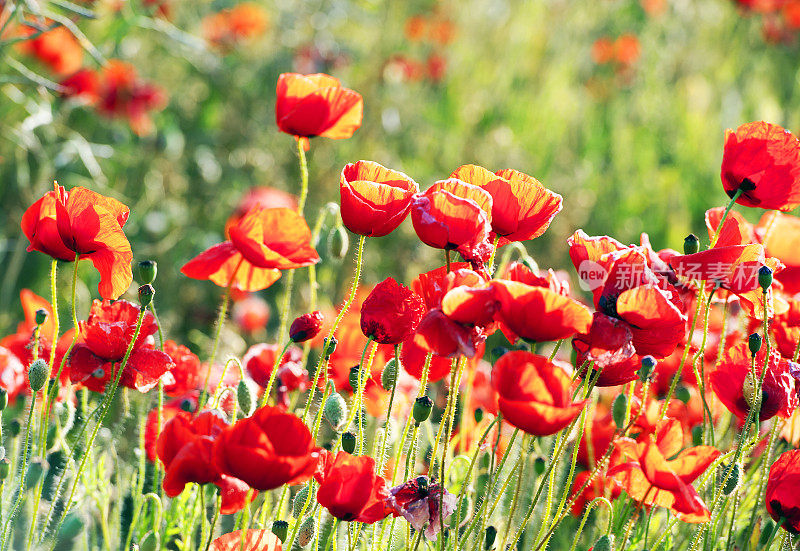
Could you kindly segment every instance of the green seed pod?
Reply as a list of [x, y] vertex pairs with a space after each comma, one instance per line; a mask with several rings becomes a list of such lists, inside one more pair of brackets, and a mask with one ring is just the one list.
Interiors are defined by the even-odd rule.
[[140, 280], [142, 284], [152, 284], [156, 278], [157, 274], [157, 263], [152, 260], [139, 261], [138, 266]]
[[690, 400], [691, 396], [690, 392], [687, 387], [681, 386], [677, 386], [674, 394], [676, 398], [685, 404]]
[[346, 256], [349, 246], [349, 237], [344, 227], [340, 225], [334, 228], [329, 232], [327, 240], [328, 253], [333, 258], [341, 260]]
[[493, 547], [496, 539], [497, 531], [494, 526], [491, 525], [486, 527], [485, 532], [484, 546], [484, 550], [491, 550]]
[[146, 533], [145, 535], [139, 544], [140, 551], [159, 551], [161, 546], [160, 543], [160, 536], [158, 532], [151, 532]]
[[7, 458], [3, 458], [0, 462], [0, 480], [5, 480], [8, 476], [10, 469], [10, 464]]
[[[338, 340], [333, 336], [324, 338], [324, 342], [323, 349], [325, 352], [325, 360], [330, 359], [331, 356], [335, 351], [338, 344]], [[330, 338], [330, 343], [328, 342]]]
[[613, 536], [609, 535], [603, 535], [594, 543], [593, 547], [593, 551], [611, 551], [613, 546]]
[[484, 416], [484, 412], [482, 408], [479, 407], [474, 409], [474, 418], [476, 423], [480, 423], [483, 420]]
[[419, 424], [427, 420], [431, 414], [433, 403], [431, 399], [427, 396], [423, 396], [416, 399], [412, 411], [413, 417], [416, 423]]
[[[306, 511], [310, 511], [313, 506], [316, 494], [316, 489], [311, 489], [311, 496], [310, 500], [308, 499], [309, 495], [309, 486], [305, 486], [297, 492], [294, 499], [292, 509], [292, 514], [294, 518], [299, 518], [304, 506], [306, 507]], [[308, 505], [306, 505], [306, 501], [308, 501]]]
[[349, 383], [354, 392], [360, 387], [360, 379], [361, 371], [360, 366], [352, 366], [349, 372]]
[[625, 424], [625, 420], [628, 404], [628, 397], [624, 394], [619, 394], [614, 400], [612, 406], [612, 417], [618, 429], [623, 429]]
[[762, 345], [763, 340], [760, 334], [756, 333], [752, 333], [748, 338], [748, 345], [752, 356], [756, 356], [760, 350]]
[[775, 524], [770, 519], [766, 519], [763, 525], [759, 540], [759, 548], [764, 548], [768, 543], [773, 532], [776, 528]]
[[26, 487], [31, 488], [37, 485], [43, 474], [47, 465], [42, 459], [37, 458], [32, 460], [28, 466], [25, 478], [25, 483]]
[[301, 524], [298, 533], [296, 543], [302, 548], [308, 545], [314, 537], [316, 529], [314, 517], [306, 517]]
[[656, 359], [649, 355], [643, 357], [641, 361], [641, 367], [638, 373], [640, 379], [643, 383], [648, 380], [651, 376], [656, 366]]
[[324, 406], [323, 413], [324, 416], [333, 429], [339, 432], [343, 429], [347, 416], [347, 406], [343, 397], [337, 393], [332, 393], [327, 399]]
[[[741, 468], [737, 462], [731, 465], [724, 465], [717, 474], [717, 480], [718, 484], [722, 484], [724, 480], [723, 492], [725, 495], [729, 495], [738, 487], [741, 475]], [[727, 482], [725, 480], [727, 476]]]
[[7, 407], [8, 403], [8, 393], [6, 389], [2, 388], [0, 388], [0, 411], [4, 410]]
[[349, 454], [353, 454], [356, 446], [357, 440], [356, 435], [352, 432], [349, 431], [342, 434], [341, 441], [342, 449]]
[[35, 315], [35, 321], [36, 325], [41, 325], [46, 321], [48, 314], [46, 310], [41, 308], [36, 310]]
[[155, 290], [151, 285], [147, 284], [139, 287], [138, 291], [139, 299], [140, 304], [142, 308], [148, 307], [152, 302]]
[[60, 478], [63, 473], [67, 463], [67, 455], [65, 451], [60, 450], [49, 453], [47, 459], [49, 466], [43, 482], [43, 486], [42, 497], [47, 501], [52, 501], [56, 494], [57, 486]]
[[282, 543], [286, 540], [288, 532], [288, 522], [283, 520], [277, 520], [273, 522], [271, 530], [272, 532]]
[[242, 378], [237, 385], [237, 396], [238, 404], [245, 417], [249, 416], [252, 412], [254, 402], [252, 392], [250, 388]]
[[699, 425], [692, 428], [692, 441], [695, 446], [703, 444], [703, 426]]
[[48, 365], [41, 357], [31, 364], [28, 373], [29, 382], [32, 390], [36, 393], [43, 388], [47, 381], [49, 372]]
[[684, 254], [693, 254], [699, 252], [699, 238], [693, 234], [689, 234], [684, 240]]
[[391, 358], [385, 365], [381, 377], [381, 384], [384, 390], [390, 391], [395, 386], [399, 369], [400, 363], [397, 358]]
[[534, 470], [537, 476], [541, 476], [544, 473], [546, 465], [545, 459], [541, 457], [537, 457], [534, 461]]
[[11, 437], [13, 438], [18, 436], [21, 430], [21, 425], [18, 419], [12, 419], [9, 423], [7, 428]]
[[83, 520], [79, 517], [77, 513], [68, 513], [59, 531], [58, 537], [58, 541], [66, 541], [74, 539], [83, 532], [84, 524]]
[[773, 273], [772, 269], [764, 265], [759, 268], [758, 273], [758, 281], [761, 288], [765, 292], [771, 287], [773, 280]]

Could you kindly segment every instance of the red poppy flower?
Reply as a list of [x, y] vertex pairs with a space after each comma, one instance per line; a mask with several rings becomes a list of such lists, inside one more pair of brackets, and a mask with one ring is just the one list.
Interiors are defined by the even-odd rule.
[[472, 262], [485, 262], [489, 257], [493, 248], [489, 238], [491, 227], [492, 198], [490, 194], [482, 188], [452, 178], [447, 180], [437, 182], [425, 192], [414, 196], [411, 207], [411, 216], [414, 229], [422, 242], [434, 248], [458, 251], [465, 260]]
[[256, 291], [269, 287], [281, 276], [280, 270], [297, 268], [317, 263], [320, 258], [311, 244], [311, 232], [302, 216], [292, 210], [284, 208], [272, 208], [266, 209], [256, 205], [236, 223], [229, 228], [231, 240], [213, 246], [185, 264], [181, 269], [182, 274], [195, 279], [208, 279], [222, 287], [230, 286], [241, 291]]
[[284, 73], [279, 76], [277, 85], [276, 122], [281, 131], [299, 138], [307, 138], [319, 136], [335, 139], [349, 138], [361, 125], [363, 113], [363, 100], [360, 94], [349, 89], [342, 87], [338, 79], [322, 73], [307, 75], [292, 73]]
[[[119, 368], [135, 331], [140, 309], [137, 305], [123, 300], [114, 302], [94, 300], [88, 320], [80, 323], [79, 340], [73, 349], [69, 360], [70, 378], [73, 383], [80, 383], [94, 392], [102, 392], [109, 381], [113, 380]], [[154, 349], [152, 335], [158, 330], [152, 313], [147, 312], [144, 317], [140, 332], [119, 382], [120, 386], [146, 392], [158, 384], [162, 377], [167, 386], [175, 382], [170, 370], [175, 366], [173, 360], [165, 353]]]
[[547, 358], [524, 351], [513, 351], [503, 355], [495, 364], [492, 373], [492, 382], [499, 396], [498, 405], [503, 418], [513, 425], [530, 434], [538, 436], [545, 436], [553, 434], [563, 429], [579, 415], [587, 401], [571, 402], [571, 378], [564, 369], [550, 362]]
[[800, 532], [800, 497], [797, 492], [797, 488], [800, 481], [800, 450], [789, 450], [780, 455], [770, 468], [765, 494], [765, 504], [768, 512], [776, 522], [784, 520], [783, 528], [793, 533]]
[[251, 417], [241, 419], [232, 426], [225, 429], [214, 442], [214, 461], [221, 472], [240, 479], [253, 488], [264, 491], [274, 489], [286, 484], [298, 484], [307, 480], [314, 472], [318, 459], [318, 450], [315, 446], [309, 428], [296, 416], [286, 412], [280, 407], [265, 406], [256, 410]]
[[236, 223], [254, 207], [258, 205], [264, 208], [286, 208], [297, 211], [298, 205], [298, 200], [296, 196], [288, 192], [267, 186], [254, 186], [247, 191], [242, 197], [237, 205], [236, 209], [226, 222], [225, 236], [229, 235], [229, 228]]
[[587, 416], [582, 437], [579, 443], [577, 459], [578, 463], [589, 469], [593, 469], [596, 465], [599, 459], [603, 457], [609, 448], [613, 440], [617, 430], [613, 417], [608, 408], [601, 403], [599, 403], [591, 416]]
[[128, 217], [129, 209], [119, 202], [81, 187], [72, 188], [69, 192], [55, 183], [54, 190], [47, 193], [25, 211], [21, 224], [22, 230], [30, 242], [27, 251], [40, 251], [58, 260], [69, 261], [89, 259], [102, 276], [98, 289], [103, 298], [116, 299], [129, 288], [132, 281], [131, 261], [133, 257], [130, 245], [122, 229]]
[[280, 541], [271, 531], [264, 529], [248, 529], [244, 537], [244, 547], [242, 547], [242, 531], [238, 530], [221, 536], [212, 541], [208, 551], [282, 551], [283, 548]]
[[511, 169], [500, 170], [495, 173], [477, 165], [464, 165], [455, 170], [450, 177], [484, 188], [492, 197], [491, 223], [493, 236], [499, 236], [498, 247], [512, 242], [533, 239], [543, 234], [562, 207], [562, 197], [548, 190], [536, 179], [521, 172]]
[[164, 392], [169, 396], [179, 396], [198, 388], [201, 383], [201, 363], [199, 357], [190, 351], [186, 346], [178, 344], [171, 340], [165, 340], [163, 350], [172, 360], [175, 366], [170, 370], [175, 382], [164, 386]]
[[222, 500], [220, 512], [225, 515], [239, 511], [246, 505], [249, 487], [242, 481], [222, 473], [217, 469], [212, 460], [212, 451], [215, 440], [228, 425], [216, 412], [206, 411], [194, 418], [185, 412], [178, 413], [165, 424], [156, 444], [157, 454], [165, 469], [165, 476], [162, 485], [167, 496], [174, 497], [182, 493], [187, 483], [207, 484], [212, 483], [219, 487]]
[[[582, 365], [587, 361], [593, 361], [593, 371], [599, 371], [596, 386], [615, 386], [638, 379], [638, 371], [641, 365], [641, 358], [636, 352], [633, 342], [633, 335], [628, 324], [622, 321], [598, 312], [594, 312], [591, 327], [587, 333], [578, 335], [572, 339], [573, 348], [577, 351], [576, 365]], [[593, 375], [582, 373], [584, 377]]]
[[[267, 385], [281, 348], [276, 344], [259, 343], [252, 346], [248, 349], [242, 360], [243, 367], [254, 381], [264, 389]], [[287, 350], [280, 362], [280, 367], [290, 364], [299, 364], [302, 368], [302, 358], [303, 354], [301, 349], [295, 346], [290, 346]]]
[[584, 509], [593, 499], [604, 496], [606, 492], [607, 487], [610, 491], [610, 496], [613, 502], [620, 495], [622, 490], [613, 478], [608, 478], [600, 473], [595, 474], [594, 479], [575, 497], [576, 492], [585, 484], [590, 475], [590, 471], [583, 471], [577, 474], [572, 485], [571, 494], [575, 500], [571, 510], [572, 514], [576, 517], [581, 517], [584, 513]]
[[373, 161], [359, 161], [344, 167], [340, 177], [341, 210], [342, 222], [347, 229], [356, 234], [371, 237], [378, 237], [387, 235], [396, 229], [406, 217], [410, 208], [413, 195], [419, 192], [419, 187], [414, 181], [403, 173], [388, 169]]
[[389, 277], [377, 285], [363, 303], [361, 309], [361, 329], [365, 336], [371, 337], [380, 344], [398, 344], [414, 333], [422, 317], [424, 310], [424, 303], [422, 298], [408, 288], [397, 283], [393, 278]]
[[756, 233], [761, 233], [766, 256], [775, 257], [785, 265], [784, 269], [774, 274], [775, 279], [782, 284], [786, 293], [792, 296], [800, 291], [800, 218], [793, 216], [772, 211], [764, 214], [755, 229]]
[[[172, 399], [165, 402], [162, 409], [162, 430], [164, 425], [181, 411], [190, 412], [197, 410], [199, 392], [196, 392]], [[148, 412], [145, 425], [145, 449], [148, 461], [155, 462], [157, 458], [156, 444], [159, 436], [158, 423], [158, 408], [154, 408]]]
[[651, 506], [655, 505], [672, 510], [681, 520], [691, 523], [707, 522], [710, 518], [710, 512], [691, 483], [703, 473], [720, 454], [719, 450], [709, 446], [698, 446], [681, 451], [683, 439], [683, 433], [680, 423], [674, 420], [667, 420], [660, 424], [655, 434], [643, 434], [636, 440], [621, 438], [617, 440], [617, 447], [627, 459], [628, 462], [617, 464], [607, 472], [621, 483], [629, 495], [635, 500]]
[[[740, 342], [726, 349], [717, 369], [710, 375], [711, 386], [722, 403], [734, 414], [743, 420], [747, 415], [754, 396], [745, 396], [744, 386], [751, 368], [751, 356], [747, 342]], [[782, 358], [773, 348], [770, 352], [770, 357], [762, 388], [762, 398], [760, 414], [760, 421], [768, 420], [777, 414], [783, 418], [789, 418], [798, 404], [796, 382], [790, 373], [790, 362]], [[767, 346], [762, 346], [755, 362], [757, 377], [762, 375]], [[756, 382], [752, 378], [747, 385], [754, 387]]]
[[0, 346], [0, 388], [3, 388], [8, 394], [9, 401], [13, 401], [26, 387], [27, 371], [21, 361], [7, 348]]
[[735, 202], [746, 206], [789, 211], [800, 205], [800, 142], [791, 133], [779, 126], [761, 121], [742, 124], [735, 131], [727, 130], [721, 169], [721, 177], [724, 188], [729, 197], [733, 197], [739, 189], [744, 191]]
[[533, 342], [553, 341], [569, 337], [577, 333], [587, 333], [592, 323], [592, 314], [584, 305], [570, 298], [543, 287], [536, 287], [512, 281], [496, 280], [493, 284], [500, 307], [495, 317], [507, 338], [513, 343], [520, 337]]
[[[429, 351], [417, 344], [413, 338], [404, 342], [402, 347], [400, 356], [401, 364], [406, 372], [416, 379], [420, 381], [428, 352]], [[452, 367], [452, 359], [445, 356], [440, 356], [434, 353], [432, 356], [428, 374], [428, 382], [431, 383], [444, 379], [449, 375]]]
[[[83, 61], [83, 48], [73, 34], [65, 27], [59, 26], [51, 30], [44, 32], [33, 38], [25, 40], [19, 43], [20, 50], [29, 55], [33, 56], [46, 65], [55, 73], [62, 75], [70, 74], [80, 69]], [[29, 36], [39, 32], [33, 27], [24, 26], [20, 28], [24, 35]]]
[[353, 456], [346, 452], [340, 450], [334, 458], [333, 453], [325, 451], [321, 457], [314, 477], [320, 485], [317, 494], [317, 501], [328, 510], [331, 515], [341, 520], [360, 522], [370, 524], [380, 521], [388, 515], [389, 511], [385, 503], [388, 493], [385, 479], [375, 474], [375, 460], [368, 456]]
[[556, 273], [553, 269], [549, 269], [543, 276], [540, 271], [534, 272], [527, 266], [520, 262], [515, 262], [509, 265], [502, 279], [514, 281], [535, 287], [542, 287], [547, 288], [558, 294], [566, 296], [570, 296], [570, 285], [568, 277], [565, 272]]
[[60, 84], [63, 90], [62, 95], [63, 97], [80, 99], [89, 104], [94, 104], [98, 102], [100, 97], [100, 89], [101, 85], [99, 73], [92, 69], [83, 68], [77, 71], [61, 81]]
[[250, 295], [240, 300], [235, 300], [232, 310], [231, 316], [235, 323], [244, 331], [248, 333], [255, 333], [266, 328], [270, 318], [270, 309], [268, 303], [263, 299], [256, 295]]
[[133, 132], [140, 136], [151, 134], [154, 130], [154, 125], [150, 115], [150, 111], [160, 111], [167, 105], [167, 99], [163, 89], [139, 78], [133, 65], [119, 60], [112, 59], [101, 69], [100, 80], [99, 100], [97, 104], [97, 110], [103, 115], [114, 118], [126, 118]]
[[444, 266], [419, 275], [412, 283], [411, 287], [414, 292], [422, 297], [428, 310], [441, 307], [444, 296], [452, 289], [461, 286], [476, 287], [490, 280], [488, 274], [472, 270], [468, 263], [451, 263], [450, 270]]
[[304, 314], [295, 319], [291, 325], [289, 330], [290, 338], [294, 343], [304, 342], [313, 339], [320, 333], [324, 319], [320, 311], [315, 311], [310, 313]]

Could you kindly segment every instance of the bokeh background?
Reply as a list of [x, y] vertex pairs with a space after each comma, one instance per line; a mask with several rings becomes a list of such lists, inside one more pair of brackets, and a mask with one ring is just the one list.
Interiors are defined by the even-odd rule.
[[[545, 235], [525, 246], [541, 267], [568, 268], [565, 239], [578, 228], [635, 243], [647, 231], [655, 248], [678, 248], [689, 231], [702, 235], [704, 210], [727, 202], [720, 185], [719, 169], [725, 130], [758, 118], [800, 131], [800, 109], [796, 2], [772, 0], [487, 0], [333, 1], [255, 0], [241, 7], [235, 1], [129, 0], [14, 2], [0, 0], [0, 233], [0, 334], [9, 333], [20, 318], [19, 291], [23, 286], [48, 297], [49, 257], [29, 252], [19, 225], [22, 212], [57, 181], [66, 187], [83, 186], [118, 199], [132, 208], [126, 230], [136, 259], [158, 261], [157, 303], [168, 334], [198, 349], [203, 347], [222, 291], [209, 282], [189, 280], [177, 271], [184, 262], [223, 238], [225, 221], [251, 186], [268, 186], [297, 193], [299, 176], [295, 140], [279, 132], [274, 121], [275, 83], [280, 72], [328, 72], [364, 96], [364, 124], [349, 140], [312, 139], [307, 219], [312, 226], [327, 202], [338, 202], [338, 177], [344, 164], [360, 159], [373, 160], [411, 175], [423, 189], [465, 163], [522, 170], [564, 197], [564, 208]], [[162, 94], [151, 113], [152, 125], [102, 113], [65, 94], [59, 83], [80, 67], [98, 70], [114, 58], [132, 64], [141, 80]], [[443, 262], [440, 252], [420, 245], [408, 221], [391, 236], [367, 242], [365, 281], [374, 282], [391, 275], [405, 282]], [[331, 259], [326, 251], [327, 221], [320, 238], [322, 303], [336, 304], [351, 275], [353, 248], [343, 260]], [[50, 54], [24, 45], [35, 27], [71, 29]], [[78, 310], [85, 316], [99, 276], [84, 262]], [[269, 328], [277, 326], [276, 303], [284, 289], [282, 280], [259, 295], [273, 309]], [[233, 331], [225, 337], [233, 350], [245, 347]], [[68, 269], [59, 288], [67, 292]], [[302, 312], [302, 296], [293, 307]]]

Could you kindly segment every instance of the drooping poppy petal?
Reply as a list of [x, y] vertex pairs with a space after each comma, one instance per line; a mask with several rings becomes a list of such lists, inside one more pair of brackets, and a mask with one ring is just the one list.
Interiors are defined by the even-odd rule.
[[334, 458], [330, 452], [325, 451], [314, 477], [320, 485], [317, 492], [317, 501], [335, 517], [341, 520], [362, 522], [370, 524], [380, 521], [390, 513], [385, 501], [389, 494], [385, 479], [375, 474], [375, 460], [368, 456], [353, 456], [344, 451], [339, 451]]
[[369, 337], [381, 344], [399, 344], [411, 336], [419, 324], [424, 312], [424, 303], [422, 298], [408, 288], [397, 283], [393, 278], [389, 277], [377, 285], [370, 293], [361, 306], [361, 329], [365, 336]]
[[319, 261], [319, 256], [311, 244], [311, 232], [303, 217], [293, 210], [286, 208], [263, 208], [257, 205], [229, 228], [231, 242], [250, 264], [258, 268], [273, 269], [292, 269], [310, 265]]
[[193, 279], [207, 279], [224, 288], [230, 284], [231, 288], [248, 292], [253, 292], [264, 289], [270, 286], [282, 276], [280, 270], [273, 268], [268, 269], [260, 268], [244, 262], [244, 258], [229, 240], [211, 247], [188, 262], [181, 269], [181, 273]]

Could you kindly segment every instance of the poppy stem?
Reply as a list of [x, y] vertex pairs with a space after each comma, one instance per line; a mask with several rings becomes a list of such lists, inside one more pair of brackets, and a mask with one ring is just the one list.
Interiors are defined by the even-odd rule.
[[278, 371], [283, 358], [292, 342], [290, 338], [283, 347], [280, 353], [276, 358], [270, 374], [270, 376], [261, 399], [259, 403], [259, 407], [263, 407], [267, 404], [272, 387], [277, 376]]
[[[745, 534], [751, 534], [755, 527], [756, 516], [759, 506], [764, 495], [764, 489], [771, 464], [771, 454], [777, 434], [778, 418], [776, 417], [773, 421], [768, 440], [767, 446], [761, 457], [761, 470], [756, 493], [756, 501], [752, 508], [748, 528]], [[764, 548], [769, 550], [769, 544]]]
[[709, 249], [710, 248], [714, 247], [719, 237], [721, 230], [728, 215], [731, 209], [735, 203], [744, 191], [742, 188], [738, 188], [731, 200], [724, 211], [722, 218], [721, 218], [714, 235], [711, 240]]
[[765, 550], [769, 550], [779, 530], [783, 525], [787, 519], [782, 517], [779, 521], [774, 527], [769, 539], [764, 547]]
[[518, 463], [515, 467], [514, 471], [519, 470], [517, 481], [510, 508], [507, 514], [507, 518], [506, 530], [501, 544], [499, 549], [506, 549], [506, 543], [512, 528], [514, 516], [518, 505], [518, 500], [527, 463], [526, 458], [526, 452], [525, 448], [528, 447], [530, 439], [529, 435], [524, 435], [521, 444], [520, 457]]
[[[383, 473], [384, 461], [387, 457], [387, 447], [390, 437], [391, 416], [397, 383], [397, 377], [395, 376], [392, 385], [386, 417], [383, 440], [380, 447], [380, 454], [376, 463], [376, 473]], [[399, 345], [395, 344], [394, 347], [395, 360], [398, 364], [398, 372], [399, 370], [400, 352]]]
[[[703, 419], [704, 443], [706, 434], [710, 435], [710, 444], [714, 446], [714, 424], [712, 415], [706, 399], [706, 390], [704, 374], [705, 370], [704, 354], [708, 335], [711, 306], [716, 287], [709, 292], [704, 314], [704, 327], [703, 334], [700, 346], [692, 361], [692, 366], [698, 386], [703, 406]], [[710, 429], [706, 428], [706, 418], [707, 416]]]
[[300, 167], [301, 185], [297, 211], [302, 217], [304, 208], [307, 199], [309, 175], [305, 149], [303, 145], [303, 140], [296, 140]]
[[209, 551], [210, 545], [214, 537], [214, 530], [218, 519], [220, 514], [221, 505], [222, 499], [222, 495], [218, 492], [215, 505], [214, 514], [210, 526], [210, 532], [208, 540], [205, 547], [205, 551]]

